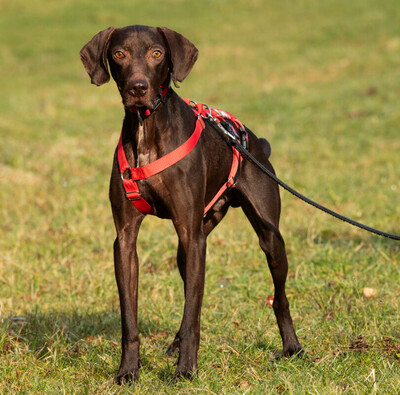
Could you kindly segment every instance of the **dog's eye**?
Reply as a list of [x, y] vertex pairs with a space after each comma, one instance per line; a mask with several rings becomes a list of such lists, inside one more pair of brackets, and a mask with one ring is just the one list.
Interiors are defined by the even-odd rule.
[[152, 54], [153, 57], [156, 58], [156, 59], [161, 57], [162, 53], [161, 51], [157, 50], [155, 50]]
[[115, 50], [114, 55], [117, 59], [122, 59], [126, 56], [125, 55], [122, 51], [116, 51]]

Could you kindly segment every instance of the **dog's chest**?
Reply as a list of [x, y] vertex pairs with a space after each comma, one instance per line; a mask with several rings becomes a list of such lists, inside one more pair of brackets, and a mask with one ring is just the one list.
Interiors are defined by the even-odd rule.
[[145, 147], [145, 143], [146, 131], [143, 124], [139, 123], [138, 129], [137, 132], [137, 154], [136, 167], [140, 167], [149, 164], [151, 160], [150, 155], [150, 150]]

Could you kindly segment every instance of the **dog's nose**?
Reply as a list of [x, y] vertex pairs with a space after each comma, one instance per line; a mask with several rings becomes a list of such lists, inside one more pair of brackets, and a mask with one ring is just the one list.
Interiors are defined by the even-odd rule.
[[138, 79], [131, 82], [131, 89], [129, 89], [129, 94], [135, 97], [140, 97], [145, 95], [149, 87], [147, 81], [143, 79]]

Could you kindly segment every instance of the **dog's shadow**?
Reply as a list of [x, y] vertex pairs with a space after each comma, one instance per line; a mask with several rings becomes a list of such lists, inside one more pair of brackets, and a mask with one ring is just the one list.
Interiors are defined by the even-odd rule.
[[[121, 330], [120, 310], [107, 310], [83, 313], [74, 311], [60, 311], [42, 312], [38, 309], [22, 316], [5, 318], [1, 330], [5, 332], [10, 349], [14, 346], [25, 347], [39, 359], [47, 357], [50, 353], [55, 351], [59, 358], [75, 356], [88, 352], [93, 348], [108, 349], [113, 354], [120, 354]], [[139, 333], [144, 334], [150, 334], [159, 331], [157, 323], [141, 319], [139, 325]], [[116, 370], [117, 365], [110, 368]]]
[[[4, 320], [6, 333], [9, 339], [9, 346], [3, 346], [4, 351], [11, 350], [16, 345], [20, 347], [25, 347], [34, 355], [37, 360], [46, 360], [51, 354], [66, 363], [82, 367], [82, 363], [91, 363], [92, 369], [112, 383], [119, 364], [121, 349], [121, 323], [119, 310], [107, 310], [83, 313], [74, 311], [62, 311], [40, 312], [40, 310], [35, 310], [22, 317], [10, 317]], [[164, 327], [160, 328], [156, 321], [147, 321], [142, 318], [139, 322], [139, 331], [143, 340], [157, 343], [158, 352], [165, 362], [156, 366], [149, 363], [147, 353], [143, 353], [142, 357], [143, 367], [149, 372], [154, 372], [160, 381], [173, 383], [176, 358], [176, 353], [169, 357], [165, 354], [167, 347], [174, 337], [174, 328]], [[279, 354], [274, 345], [263, 342], [258, 342], [253, 346], [274, 356], [268, 361], [272, 364]], [[90, 362], [91, 355], [100, 354], [109, 356], [110, 363], [99, 364], [97, 359]]]

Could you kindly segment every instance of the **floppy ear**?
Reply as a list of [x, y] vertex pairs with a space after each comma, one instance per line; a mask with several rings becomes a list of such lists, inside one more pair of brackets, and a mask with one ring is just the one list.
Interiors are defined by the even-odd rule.
[[198, 50], [189, 40], [180, 34], [166, 27], [159, 27], [158, 30], [164, 37], [168, 45], [170, 54], [170, 69], [172, 73], [172, 78], [175, 86], [178, 87], [177, 81], [182, 82], [190, 72], [194, 65], [198, 57]]
[[96, 34], [80, 51], [80, 58], [85, 68], [91, 79], [92, 84], [99, 86], [109, 81], [110, 80], [110, 76], [107, 63], [107, 52], [110, 39], [113, 32], [115, 31], [115, 27], [110, 27]]

